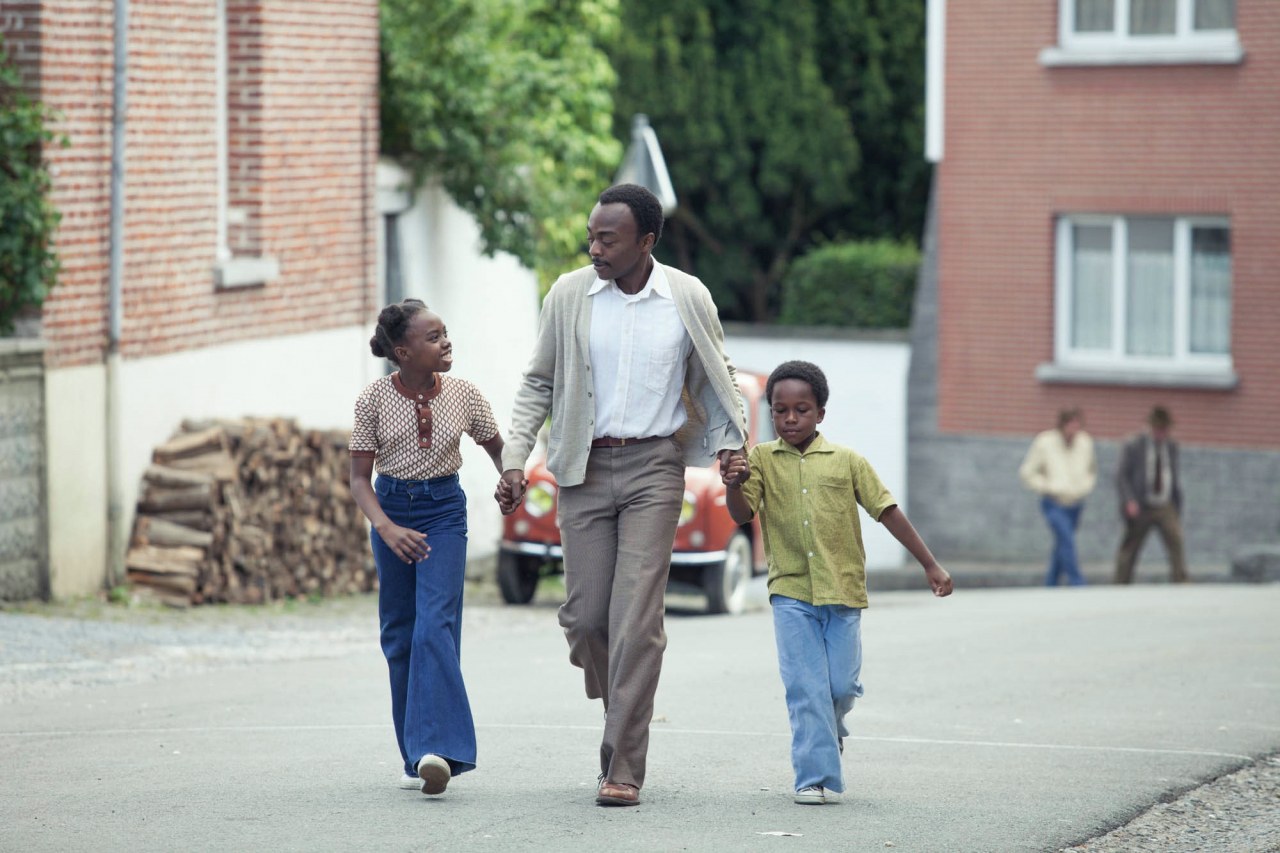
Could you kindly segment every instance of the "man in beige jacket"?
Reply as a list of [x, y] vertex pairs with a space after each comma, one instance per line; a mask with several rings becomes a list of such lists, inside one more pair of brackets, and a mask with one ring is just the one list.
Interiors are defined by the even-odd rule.
[[570, 648], [570, 662], [584, 670], [587, 697], [604, 701], [605, 719], [596, 802], [601, 805], [636, 806], [644, 782], [649, 730], [666, 639], [663, 624], [664, 597], [672, 548], [684, 492], [684, 469], [745, 453], [747, 431], [734, 369], [724, 353], [722, 327], [708, 290], [698, 279], [653, 260], [651, 253], [661, 234], [663, 218], [658, 198], [638, 185], [622, 184], [602, 192], [586, 226], [591, 265], [559, 277], [544, 300], [534, 352], [517, 393], [496, 498], [506, 513], [523, 498], [523, 472], [540, 427], [550, 415], [547, 466], [559, 485], [558, 517], [563, 545], [566, 599], [558, 614]]
[[1054, 586], [1063, 578], [1072, 585], [1082, 585], [1086, 582], [1079, 569], [1075, 539], [1085, 499], [1096, 486], [1097, 468], [1092, 438], [1084, 431], [1082, 413], [1077, 407], [1059, 412], [1057, 428], [1045, 431], [1036, 436], [1019, 470], [1020, 478], [1026, 487], [1041, 496], [1041, 509], [1054, 539], [1045, 585]]

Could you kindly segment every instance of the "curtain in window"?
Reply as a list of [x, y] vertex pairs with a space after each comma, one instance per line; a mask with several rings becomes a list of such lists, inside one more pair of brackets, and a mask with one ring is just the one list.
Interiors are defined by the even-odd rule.
[[1071, 279], [1071, 346], [1075, 349], [1094, 349], [1109, 350], [1111, 346], [1111, 316], [1113, 277], [1111, 226], [1072, 226], [1073, 253]]
[[1135, 35], [1174, 35], [1176, 31], [1177, 0], [1130, 0], [1130, 34]]
[[1126, 323], [1126, 350], [1129, 354], [1143, 356], [1171, 356], [1173, 352], [1173, 309], [1174, 293], [1173, 221], [1168, 219], [1131, 219], [1128, 225], [1128, 237]]
[[1234, 29], [1235, 25], [1235, 0], [1195, 0], [1194, 27], [1197, 30]]
[[1091, 32], [1111, 32], [1115, 30], [1114, 11], [1114, 0], [1076, 0], [1075, 13], [1075, 31], [1080, 33]]
[[1192, 249], [1190, 283], [1190, 350], [1194, 353], [1228, 354], [1230, 350], [1231, 289], [1231, 264], [1229, 231], [1225, 228], [1192, 228]]

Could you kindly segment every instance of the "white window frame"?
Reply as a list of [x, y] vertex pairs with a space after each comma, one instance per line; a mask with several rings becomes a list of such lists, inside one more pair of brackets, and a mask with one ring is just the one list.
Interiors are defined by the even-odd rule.
[[[1231, 353], [1219, 354], [1190, 352], [1191, 235], [1194, 227], [1231, 228], [1229, 218], [1206, 216], [1171, 216], [1174, 225], [1173, 348], [1172, 356], [1136, 356], [1126, 352], [1127, 272], [1128, 225], [1131, 219], [1149, 217], [1093, 214], [1060, 215], [1055, 228], [1054, 363], [1039, 366], [1036, 376], [1044, 381], [1092, 382], [1106, 384], [1138, 384], [1183, 387], [1232, 388], [1238, 383]], [[1106, 349], [1082, 349], [1072, 346], [1073, 270], [1074, 246], [1072, 229], [1076, 226], [1108, 226], [1111, 230], [1112, 260], [1112, 298], [1110, 348]]]
[[1174, 64], [1238, 64], [1243, 60], [1244, 52], [1236, 29], [1198, 30], [1194, 28], [1194, 0], [1177, 0], [1176, 29], [1173, 35], [1133, 35], [1129, 32], [1130, 0], [1114, 0], [1114, 29], [1107, 32], [1076, 33], [1075, 16], [1078, 0], [1059, 0], [1059, 44], [1041, 51], [1040, 63], [1047, 66], [1075, 65]]

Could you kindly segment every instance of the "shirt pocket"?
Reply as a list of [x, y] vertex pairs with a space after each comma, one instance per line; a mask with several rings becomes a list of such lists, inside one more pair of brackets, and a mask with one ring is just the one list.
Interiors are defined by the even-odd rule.
[[663, 395], [671, 387], [676, 371], [681, 351], [681, 347], [664, 347], [651, 350], [644, 380], [645, 387], [656, 394]]

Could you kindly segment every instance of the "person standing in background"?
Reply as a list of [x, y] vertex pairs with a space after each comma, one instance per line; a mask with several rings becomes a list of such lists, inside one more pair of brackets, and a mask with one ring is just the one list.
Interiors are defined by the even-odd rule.
[[1164, 542], [1170, 565], [1171, 582], [1182, 583], [1188, 580], [1180, 518], [1182, 498], [1179, 468], [1179, 447], [1170, 434], [1173, 421], [1167, 408], [1155, 405], [1148, 416], [1148, 430], [1130, 439], [1123, 447], [1116, 479], [1125, 533], [1117, 554], [1115, 582], [1120, 585], [1132, 583], [1134, 566], [1150, 528], [1156, 525]]
[[1072, 585], [1083, 585], [1085, 580], [1079, 568], [1076, 544], [1076, 536], [1085, 499], [1095, 488], [1097, 476], [1097, 465], [1092, 437], [1083, 429], [1083, 416], [1080, 408], [1068, 408], [1059, 413], [1057, 427], [1036, 435], [1019, 469], [1020, 479], [1026, 487], [1040, 496], [1041, 510], [1053, 536], [1053, 547], [1046, 576], [1046, 586], [1056, 586], [1063, 580]]

